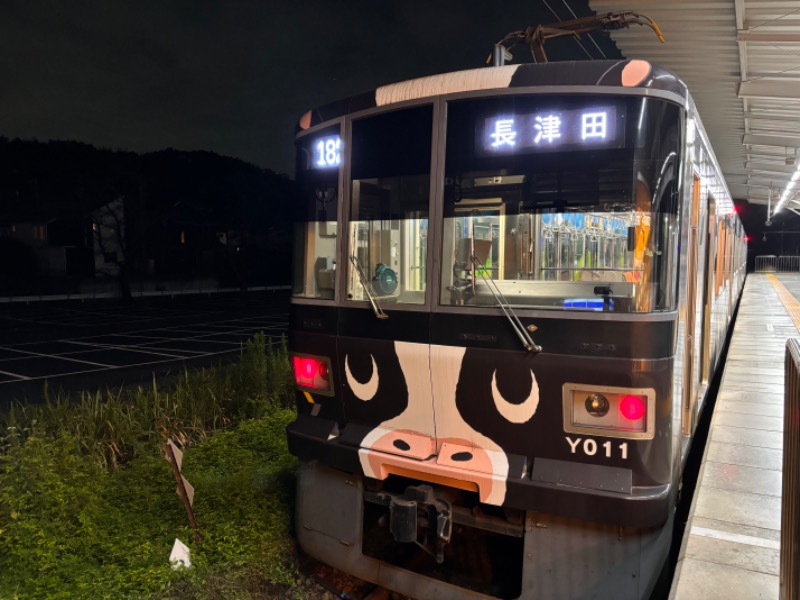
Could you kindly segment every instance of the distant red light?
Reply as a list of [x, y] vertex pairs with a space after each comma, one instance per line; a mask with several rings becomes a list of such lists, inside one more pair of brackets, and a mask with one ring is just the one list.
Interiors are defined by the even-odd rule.
[[626, 395], [621, 398], [619, 409], [623, 417], [631, 421], [635, 421], [641, 419], [646, 413], [646, 407], [644, 401], [640, 396], [630, 395]]
[[746, 243], [750, 242], [751, 238], [751, 237], [746, 235], [745, 237], [744, 235], [744, 242]]

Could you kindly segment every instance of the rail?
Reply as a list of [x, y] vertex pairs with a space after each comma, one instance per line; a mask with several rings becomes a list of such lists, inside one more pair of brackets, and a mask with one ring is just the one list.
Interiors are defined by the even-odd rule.
[[777, 272], [777, 256], [773, 255], [762, 255], [760, 256], [756, 256], [755, 261], [755, 268], [756, 272]]
[[778, 272], [791, 272], [793, 273], [800, 272], [800, 256], [778, 256]]
[[762, 273], [773, 273], [777, 272], [784, 273], [796, 273], [800, 272], [800, 256], [793, 255], [787, 256], [765, 255], [755, 256], [755, 271]]
[[780, 550], [780, 600], [797, 600], [800, 596], [800, 339], [791, 338], [787, 340], [785, 357], [783, 461], [781, 531]]

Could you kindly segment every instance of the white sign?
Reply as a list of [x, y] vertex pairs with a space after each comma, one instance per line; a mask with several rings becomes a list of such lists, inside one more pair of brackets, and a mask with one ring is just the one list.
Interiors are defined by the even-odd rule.
[[[194, 489], [192, 485], [187, 481], [185, 477], [181, 473], [181, 478], [185, 489], [190, 506], [194, 505], [193, 504], [194, 493]], [[176, 492], [180, 497], [180, 491], [178, 486], [176, 486]]]
[[[173, 443], [171, 439], [168, 439], [167, 444], [172, 450], [178, 469], [181, 471], [183, 454], [181, 450]], [[169, 460], [169, 456], [166, 456], [167, 460]]]
[[176, 538], [170, 555], [169, 560], [173, 570], [176, 570], [183, 567], [187, 568], [191, 567], [190, 549], [178, 539]]

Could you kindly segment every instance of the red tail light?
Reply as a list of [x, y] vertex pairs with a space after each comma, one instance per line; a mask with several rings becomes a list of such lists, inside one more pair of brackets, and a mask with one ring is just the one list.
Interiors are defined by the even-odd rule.
[[623, 417], [631, 421], [635, 421], [641, 419], [646, 413], [646, 404], [640, 396], [632, 395], [623, 395], [620, 401], [619, 410]]
[[292, 357], [292, 362], [295, 381], [298, 388], [311, 390], [330, 394], [332, 390], [330, 379], [330, 363], [329, 359], [325, 357], [305, 356], [296, 355]]
[[622, 387], [566, 383], [562, 386], [564, 431], [571, 433], [633, 439], [653, 439], [655, 432], [655, 412], [656, 392], [651, 388], [626, 388]]

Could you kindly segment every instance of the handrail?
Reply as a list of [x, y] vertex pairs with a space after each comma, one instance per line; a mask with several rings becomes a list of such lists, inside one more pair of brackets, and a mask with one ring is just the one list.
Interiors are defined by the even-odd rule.
[[755, 268], [756, 272], [776, 272], [777, 268], [777, 256], [773, 255], [761, 255], [755, 257]]
[[778, 272], [793, 273], [800, 272], [800, 256], [794, 255], [782, 256], [784, 255], [778, 257]]
[[375, 315], [379, 319], [388, 319], [388, 315], [383, 310], [379, 303], [375, 294], [359, 260], [356, 255], [351, 255], [350, 259], [355, 268]]
[[781, 520], [779, 596], [782, 600], [797, 600], [800, 596], [800, 340], [791, 337], [786, 343], [785, 362], [783, 452], [782, 479], [782, 501]]

